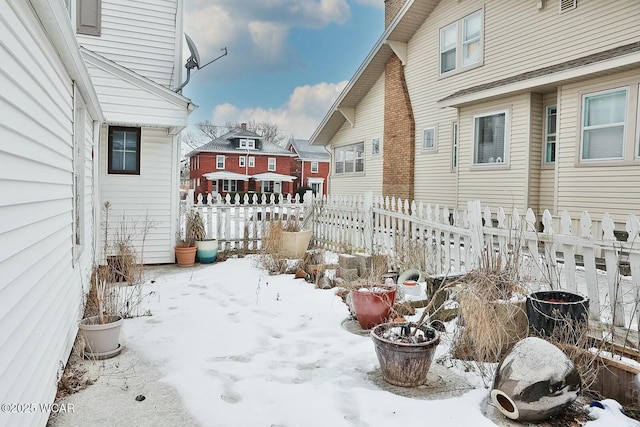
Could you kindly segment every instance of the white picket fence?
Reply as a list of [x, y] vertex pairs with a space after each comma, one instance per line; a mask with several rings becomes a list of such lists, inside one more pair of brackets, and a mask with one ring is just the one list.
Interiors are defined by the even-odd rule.
[[[335, 252], [358, 252], [387, 254], [397, 264], [406, 266], [409, 259], [431, 275], [449, 275], [471, 271], [478, 266], [484, 249], [488, 248], [504, 256], [517, 253], [531, 289], [563, 289], [589, 296], [589, 313], [592, 323], [627, 346], [638, 349], [638, 325], [640, 293], [640, 222], [634, 214], [629, 214], [625, 227], [628, 237], [623, 241], [616, 239], [614, 222], [608, 214], [596, 220], [603, 235], [593, 235], [594, 224], [588, 213], [584, 212], [579, 220], [573, 221], [565, 211], [556, 219], [547, 211], [538, 219], [530, 208], [522, 215], [517, 209], [505, 210], [501, 208], [493, 212], [476, 201], [468, 203], [467, 209], [460, 210], [391, 198], [373, 197], [370, 192], [359, 196], [325, 196], [306, 199], [306, 203], [290, 198], [254, 200], [220, 199], [199, 200], [195, 206], [204, 216], [208, 234], [218, 238], [222, 249], [260, 250], [264, 221], [294, 214], [305, 219], [313, 229], [313, 245]], [[541, 222], [544, 231], [537, 231]], [[572, 224], [579, 224], [575, 231]]]

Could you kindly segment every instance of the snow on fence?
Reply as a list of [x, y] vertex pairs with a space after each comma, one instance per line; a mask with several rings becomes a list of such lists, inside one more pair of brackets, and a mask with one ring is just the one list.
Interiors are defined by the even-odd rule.
[[[313, 229], [312, 245], [336, 252], [358, 252], [386, 254], [401, 266], [410, 257], [431, 275], [448, 275], [466, 272], [478, 267], [484, 248], [490, 248], [501, 255], [518, 254], [522, 268], [529, 275], [531, 289], [562, 289], [587, 295], [590, 299], [589, 312], [591, 323], [605, 334], [613, 335], [617, 342], [638, 349], [638, 325], [640, 293], [640, 222], [634, 214], [629, 215], [625, 225], [626, 237], [619, 241], [612, 218], [607, 213], [597, 219], [602, 235], [593, 235], [594, 224], [586, 211], [579, 220], [577, 229], [572, 228], [573, 220], [565, 211], [555, 222], [548, 210], [539, 219], [530, 208], [522, 215], [516, 208], [511, 210], [482, 208], [479, 201], [469, 202], [467, 209], [455, 209], [391, 198], [375, 197], [370, 193], [356, 196], [321, 196], [307, 199], [307, 204], [291, 198], [233, 199], [200, 199], [194, 207], [203, 213], [209, 236], [218, 236], [221, 249], [259, 250], [264, 221], [294, 215], [307, 220]], [[543, 231], [537, 231], [540, 223]]]

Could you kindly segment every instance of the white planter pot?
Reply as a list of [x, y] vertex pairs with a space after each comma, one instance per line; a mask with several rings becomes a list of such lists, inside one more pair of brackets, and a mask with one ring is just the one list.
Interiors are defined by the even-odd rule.
[[83, 332], [85, 340], [85, 355], [90, 358], [103, 359], [113, 357], [120, 353], [121, 347], [119, 344], [119, 336], [123, 321], [122, 317], [118, 316], [113, 316], [110, 318], [111, 322], [103, 324], [99, 324], [99, 316], [94, 316], [88, 318], [82, 319], [79, 324], [79, 329]]
[[280, 254], [286, 258], [297, 259], [302, 259], [309, 245], [312, 235], [312, 230], [304, 230], [297, 232], [291, 232], [283, 231], [282, 241], [282, 245], [280, 249]]
[[197, 251], [197, 256], [201, 264], [211, 263], [215, 261], [217, 257], [218, 249], [218, 243], [217, 239], [210, 239], [202, 241], [196, 241]]

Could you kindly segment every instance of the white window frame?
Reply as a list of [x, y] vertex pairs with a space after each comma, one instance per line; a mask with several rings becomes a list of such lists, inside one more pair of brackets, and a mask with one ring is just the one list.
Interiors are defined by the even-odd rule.
[[249, 156], [248, 159], [248, 167], [255, 167], [255, 157], [253, 156]]
[[[480, 114], [473, 116], [473, 127], [472, 131], [473, 145], [473, 167], [507, 167], [509, 162], [510, 122], [510, 117], [509, 110], [499, 110]], [[496, 156], [493, 161], [482, 162], [478, 162], [478, 142], [476, 137], [477, 125], [478, 120], [482, 118], [500, 115], [504, 114], [504, 134], [503, 151], [502, 156]]]
[[319, 166], [319, 162], [315, 161], [312, 161], [310, 167], [311, 173], [318, 173]]
[[[555, 156], [557, 140], [557, 127], [558, 123], [557, 121], [558, 115], [557, 104], [553, 104], [545, 106], [545, 118], [544, 127], [545, 131], [544, 133], [543, 164], [548, 166], [555, 164]], [[550, 118], [550, 111], [555, 108], [555, 113], [553, 114], [555, 122], [555, 132], [549, 132]], [[550, 152], [549, 150], [551, 143], [553, 146], [553, 160], [550, 160], [548, 156]], [[550, 138], [552, 138], [552, 142], [550, 142]]]
[[225, 192], [237, 192], [238, 190], [237, 180], [230, 180], [224, 179], [226, 180], [222, 180], [222, 191]]
[[245, 156], [239, 156], [239, 167], [245, 167]]
[[[364, 173], [365, 165], [364, 142], [359, 142], [357, 143], [334, 148], [334, 174], [338, 175], [359, 174]], [[347, 167], [345, 166], [351, 162], [352, 170], [350, 171], [346, 171]], [[353, 153], [353, 158], [348, 160], [346, 158], [348, 153]], [[339, 167], [337, 165], [342, 164], [342, 171], [338, 171]], [[361, 170], [358, 170], [358, 164], [362, 164]], [[360, 157], [357, 153], [361, 153]], [[340, 157], [344, 157], [342, 161]], [[340, 154], [344, 152], [344, 155]]]
[[239, 148], [248, 149], [255, 149], [255, 140], [251, 139], [240, 139], [239, 142]]
[[217, 155], [216, 158], [216, 169], [220, 170], [224, 170], [225, 168], [226, 160], [226, 156], [222, 155]]
[[372, 138], [372, 155], [374, 156], [378, 156], [382, 154], [382, 138], [380, 137], [376, 137]]
[[457, 120], [452, 123], [452, 162], [451, 164], [452, 170], [456, 170], [458, 166], [458, 156], [459, 144], [458, 135], [459, 129]]
[[275, 172], [277, 169], [277, 161], [275, 157], [269, 157], [268, 160], [268, 166], [267, 170]]
[[[437, 136], [436, 127], [429, 127], [423, 129], [422, 144], [422, 149], [425, 151], [433, 151], [437, 150]], [[432, 145], [427, 145], [428, 138], [427, 134], [431, 134]]]
[[[446, 76], [470, 68], [482, 65], [484, 54], [484, 14], [482, 8], [460, 19], [441, 28], [439, 32], [439, 44], [438, 71], [440, 76]], [[479, 35], [465, 40], [467, 36], [466, 32], [469, 22], [479, 16], [480, 24], [480, 28]], [[443, 70], [443, 54], [454, 52], [455, 58], [454, 67], [447, 70]], [[477, 55], [473, 60], [469, 60], [470, 56], [465, 55], [466, 48], [473, 43], [477, 43]], [[449, 45], [444, 45], [445, 39], [444, 35], [451, 30], [455, 35], [455, 46]]]
[[[583, 94], [582, 99], [582, 108], [580, 120], [580, 151], [579, 156], [580, 162], [588, 163], [593, 162], [617, 160], [623, 160], [625, 156], [628, 116], [628, 107], [630, 92], [629, 87], [618, 87], [616, 88]], [[618, 92], [625, 92], [624, 111], [624, 122], [613, 122], [602, 125], [585, 126], [585, 119], [587, 100], [589, 98], [615, 93]], [[609, 157], [587, 158], [584, 157], [585, 151], [585, 132], [593, 130], [609, 128], [623, 126], [623, 132], [621, 144], [621, 155], [616, 157]]]

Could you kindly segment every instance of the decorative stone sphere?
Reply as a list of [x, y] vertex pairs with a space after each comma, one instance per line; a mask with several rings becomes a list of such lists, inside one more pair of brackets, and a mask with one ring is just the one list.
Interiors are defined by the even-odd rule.
[[543, 339], [535, 337], [528, 337], [516, 343], [512, 349], [498, 365], [491, 392], [491, 398], [498, 409], [508, 418], [521, 421], [537, 421], [546, 419], [559, 413], [573, 402], [579, 395], [581, 388], [580, 376], [571, 360], [558, 347]]

